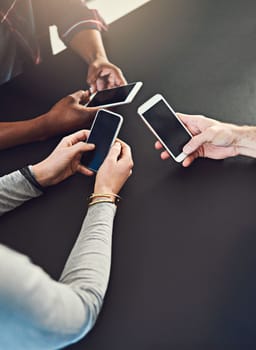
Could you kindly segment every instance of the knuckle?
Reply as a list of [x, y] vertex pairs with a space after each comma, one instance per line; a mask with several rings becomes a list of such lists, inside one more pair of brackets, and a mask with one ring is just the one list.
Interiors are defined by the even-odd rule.
[[220, 125], [214, 125], [210, 127], [209, 130], [209, 135], [212, 136], [219, 134], [222, 130], [221, 129], [219, 126]]
[[110, 155], [106, 158], [105, 157], [105, 161], [108, 163], [109, 163], [110, 166], [113, 166], [115, 163], [115, 158]]
[[98, 67], [98, 63], [94, 61], [94, 62], [91, 63], [91, 67], [93, 68], [97, 68]]
[[73, 94], [68, 94], [70, 95], [67, 95], [66, 99], [68, 103], [74, 103], [75, 102], [75, 98]]
[[66, 136], [62, 138], [62, 142], [63, 140], [64, 142], [69, 140], [69, 136]]
[[134, 163], [133, 160], [130, 160], [129, 164], [129, 168], [132, 169], [134, 167]]

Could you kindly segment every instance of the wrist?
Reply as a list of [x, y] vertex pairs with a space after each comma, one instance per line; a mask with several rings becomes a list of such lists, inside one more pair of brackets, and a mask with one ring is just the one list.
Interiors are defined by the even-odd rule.
[[113, 201], [111, 202], [115, 203], [117, 197], [114, 194], [106, 192], [98, 193], [96, 193], [96, 192], [92, 194], [90, 198], [90, 203], [93, 203], [98, 201], [106, 200]]
[[31, 185], [42, 192], [44, 192], [44, 188], [41, 185], [37, 180], [34, 173], [31, 165], [24, 167], [21, 170], [20, 168], [20, 172], [26, 179]]
[[43, 162], [39, 162], [41, 163], [36, 164], [31, 167], [31, 171], [32, 171], [34, 176], [36, 180], [42, 187], [46, 187], [51, 185], [52, 181], [52, 178], [50, 173], [46, 168], [45, 170], [44, 164]]
[[87, 60], [88, 65], [90, 65], [98, 61], [100, 62], [104, 62], [108, 63], [109, 61], [106, 55], [105, 55], [101, 53], [97, 53], [93, 55], [92, 55], [88, 57], [87, 56], [86, 62]]
[[234, 126], [233, 133], [234, 131], [235, 137], [235, 145], [237, 149], [238, 154], [241, 155], [250, 156], [256, 158], [256, 127], [252, 126]]
[[41, 141], [45, 140], [50, 137], [53, 136], [51, 132], [50, 131], [49, 124], [48, 119], [49, 121], [49, 112], [35, 118], [36, 128], [37, 131], [38, 129], [38, 139]]
[[92, 193], [90, 197], [89, 198], [89, 206], [99, 203], [107, 202], [110, 203], [117, 205], [120, 201], [121, 197], [115, 194], [111, 193]]
[[118, 192], [113, 190], [111, 187], [107, 186], [101, 186], [103, 185], [98, 186], [96, 183], [94, 187], [94, 192], [92, 193], [102, 193], [107, 194], [105, 193], [111, 194], [111, 192], [114, 196], [118, 194]]
[[113, 199], [116, 199], [114, 198], [119, 197], [118, 194], [119, 191], [117, 191], [110, 186], [108, 186], [102, 185], [97, 183], [97, 179], [94, 187], [94, 192], [92, 193], [99, 194], [112, 194]]

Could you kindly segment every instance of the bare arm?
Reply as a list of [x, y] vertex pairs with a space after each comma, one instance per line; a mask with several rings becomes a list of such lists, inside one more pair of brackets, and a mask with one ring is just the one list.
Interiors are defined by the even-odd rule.
[[254, 126], [238, 126], [237, 125], [236, 130], [233, 131], [236, 136], [236, 140], [235, 143], [239, 154], [242, 155], [251, 157], [256, 158], [256, 127]]
[[43, 114], [42, 116], [35, 118], [31, 120], [12, 122], [0, 122], [0, 149], [9, 148], [21, 144], [23, 144], [41, 140], [47, 136], [44, 124], [44, 120], [45, 116]]
[[70, 43], [71, 48], [75, 51], [89, 64], [90, 64], [97, 59], [100, 58], [107, 60], [108, 60], [107, 57], [106, 53], [102, 40], [101, 34], [98, 30], [92, 29], [88, 29], [77, 33], [72, 39]]
[[122, 85], [127, 83], [120, 69], [109, 61], [106, 54], [102, 40], [101, 34], [98, 30], [92, 29], [87, 29], [77, 33], [72, 39], [70, 43], [71, 48], [75, 51], [87, 62], [89, 66], [87, 80], [93, 91], [100, 90], [107, 88], [113, 88], [111, 87]]
[[87, 128], [91, 125], [97, 110], [96, 108], [87, 108], [80, 104], [88, 101], [89, 93], [84, 91], [78, 91], [65, 97], [52, 107], [50, 111], [33, 119], [23, 121], [11, 122], [0, 122], [0, 150], [18, 145], [38, 141], [44, 140], [51, 137], [80, 129]]

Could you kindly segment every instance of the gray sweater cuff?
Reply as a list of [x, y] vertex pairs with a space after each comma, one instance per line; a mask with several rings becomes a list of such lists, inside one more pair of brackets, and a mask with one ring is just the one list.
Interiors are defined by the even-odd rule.
[[0, 178], [0, 216], [7, 212], [19, 206], [28, 200], [39, 196], [43, 193], [33, 185], [22, 175], [20, 171], [16, 171]]

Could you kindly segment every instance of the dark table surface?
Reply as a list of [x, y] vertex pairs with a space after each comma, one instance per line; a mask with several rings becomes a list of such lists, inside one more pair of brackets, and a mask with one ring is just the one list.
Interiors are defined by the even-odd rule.
[[[96, 326], [85, 339], [69, 349], [117, 350], [186, 349], [247, 349], [256, 347], [256, 253], [256, 205], [255, 186], [256, 160], [240, 157], [223, 161], [197, 160], [188, 170], [173, 161], [162, 162], [153, 147], [154, 138], [138, 117], [136, 111], [138, 106], [155, 93], [162, 93], [176, 111], [208, 115], [224, 121], [242, 124], [255, 124], [256, 88], [256, 2], [247, 0], [154, 0], [111, 25], [105, 41], [111, 60], [122, 68], [129, 81], [141, 80], [145, 83], [133, 104], [116, 108], [124, 117], [124, 124], [120, 136], [132, 146], [135, 164], [133, 174], [121, 192], [123, 199], [116, 216], [113, 240], [113, 260], [110, 282], [104, 305]], [[44, 196], [28, 203], [1, 218], [0, 225], [1, 242], [27, 254], [53, 277], [58, 278], [80, 227], [86, 207], [86, 197], [91, 192], [93, 180], [77, 175], [47, 192]], [[79, 59], [67, 51], [2, 87], [0, 104], [1, 120], [13, 120], [30, 118], [47, 110], [61, 97], [84, 86], [86, 68]], [[0, 172], [3, 174], [29, 163], [35, 163], [47, 155], [57, 143], [59, 137], [47, 141], [14, 148], [0, 153]]]

